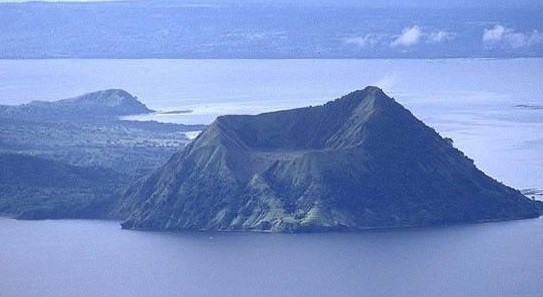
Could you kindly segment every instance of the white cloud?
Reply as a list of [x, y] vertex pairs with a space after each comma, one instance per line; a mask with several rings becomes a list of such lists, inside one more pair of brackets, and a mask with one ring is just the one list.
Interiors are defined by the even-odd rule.
[[410, 46], [415, 45], [419, 42], [422, 35], [422, 32], [419, 26], [415, 25], [415, 26], [408, 28], [404, 28], [402, 31], [401, 35], [400, 35], [390, 44], [392, 47], [403, 46]]
[[429, 35], [427, 41], [429, 43], [440, 43], [453, 39], [456, 34], [452, 32], [441, 30], [440, 31], [434, 32]]
[[372, 34], [368, 34], [363, 37], [358, 36], [346, 38], [344, 41], [346, 44], [350, 44], [355, 45], [359, 47], [371, 47], [375, 46], [378, 42], [378, 37]]
[[506, 28], [504, 26], [500, 25], [495, 25], [494, 28], [490, 29], [484, 29], [482, 40], [488, 42], [493, 42], [500, 41], [504, 38], [503, 37], [506, 32]]
[[487, 29], [485, 28], [483, 32], [482, 40], [485, 44], [490, 45], [496, 45], [507, 46], [513, 48], [517, 48], [526, 47], [541, 43], [543, 42], [543, 34], [536, 30], [534, 30], [530, 33], [517, 32], [513, 29], [497, 24], [493, 28]]
[[411, 27], [405, 27], [402, 31], [400, 35], [376, 34], [367, 34], [364, 36], [356, 36], [348, 37], [343, 39], [344, 44], [354, 45], [361, 48], [369, 48], [381, 45], [386, 44], [392, 47], [406, 47], [413, 46], [422, 42], [430, 44], [433, 43], [442, 43], [454, 39], [457, 33], [445, 30], [438, 30], [431, 33], [425, 33], [419, 26], [415, 25]]

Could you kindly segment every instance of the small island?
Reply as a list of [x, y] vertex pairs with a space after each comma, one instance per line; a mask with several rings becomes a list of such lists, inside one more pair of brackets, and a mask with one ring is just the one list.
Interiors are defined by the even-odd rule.
[[543, 110], [543, 105], [527, 104], [519, 104], [514, 106], [517, 108], [527, 109], [534, 110]]
[[162, 111], [158, 112], [158, 114], [169, 115], [182, 114], [186, 114], [191, 113], [194, 111], [189, 109], [188, 109], [186, 110], [178, 110]]

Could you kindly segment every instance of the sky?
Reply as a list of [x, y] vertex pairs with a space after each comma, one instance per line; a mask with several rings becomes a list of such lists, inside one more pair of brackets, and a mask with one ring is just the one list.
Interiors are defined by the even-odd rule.
[[121, 1], [145, 1], [143, 0], [43, 0], [39, 1], [33, 0], [0, 0], [0, 3], [15, 3], [34, 2], [102, 2]]
[[[358, 0], [191, 0], [187, 1], [183, 0], [176, 1], [178, 2], [191, 3], [261, 3], [266, 4], [270, 3], [296, 5], [315, 5], [338, 6], [360, 6], [383, 7], [439, 7], [443, 8], [452, 7], [543, 7], [543, 1], [537, 0], [414, 0], [410, 1], [400, 0], [374, 0], [370, 1]], [[0, 0], [0, 3], [44, 2], [104, 2], [121, 1], [125, 2], [132, 1], [154, 1], [152, 0], [37, 0]]]

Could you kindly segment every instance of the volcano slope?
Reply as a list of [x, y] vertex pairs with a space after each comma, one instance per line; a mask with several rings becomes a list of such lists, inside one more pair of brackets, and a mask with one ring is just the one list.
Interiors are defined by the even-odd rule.
[[298, 232], [409, 226], [421, 226], [529, 218], [538, 217], [541, 211], [538, 203], [530, 200], [519, 192], [492, 179], [476, 168], [473, 161], [378, 88], [367, 87], [324, 105], [262, 114], [254, 116], [221, 116], [184, 150], [177, 153], [162, 167], [145, 179], [130, 187], [125, 195], [122, 209], [129, 217], [121, 226], [128, 229], [163, 230], [244, 230], [282, 232]]

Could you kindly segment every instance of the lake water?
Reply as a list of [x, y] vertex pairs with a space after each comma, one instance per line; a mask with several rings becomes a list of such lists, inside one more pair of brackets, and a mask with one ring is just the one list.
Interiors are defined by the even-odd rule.
[[543, 110], [513, 107], [518, 104], [525, 104], [543, 106], [543, 59], [451, 59], [447, 60], [0, 60], [0, 104], [18, 104], [36, 100], [56, 100], [106, 88], [122, 88], [135, 95], [151, 108], [159, 110], [193, 110], [191, 114], [139, 116], [130, 118], [186, 123], [210, 123], [216, 116], [224, 114], [252, 114], [267, 111], [320, 104], [369, 85], [379, 86], [444, 136], [453, 138], [456, 146], [474, 160], [477, 166], [498, 180], [517, 188], [543, 188]]
[[[364, 296], [542, 296], [543, 288], [543, 219], [448, 227], [343, 233], [283, 235], [278, 234], [206, 233], [158, 233], [121, 230], [117, 222], [95, 221], [19, 221], [0, 218], [0, 296]], [[107, 88], [122, 88], [137, 96], [151, 108], [159, 110], [194, 110], [189, 114], [141, 116], [133, 117], [138, 120], [150, 119], [186, 123], [208, 123], [220, 114], [261, 112], [323, 103], [369, 85], [378, 85], [442, 135], [453, 138], [456, 146], [472, 158], [479, 167], [497, 179], [518, 188], [543, 188], [543, 110], [514, 107], [519, 104], [543, 105], [543, 59], [481, 60], [460, 60], [0, 60], [0, 104], [18, 104], [36, 100], [55, 100]]]
[[543, 291], [543, 254], [540, 249], [543, 238], [543, 218], [497, 223], [448, 227], [343, 233], [307, 234], [182, 233], [141, 232], [121, 230], [117, 222], [64, 220], [56, 221], [19, 221], [0, 218], [0, 297], [22, 296], [216, 296], [328, 296], [332, 297], [351, 296], [384, 296], [421, 297], [426, 296], [531, 297], [540, 296]]

